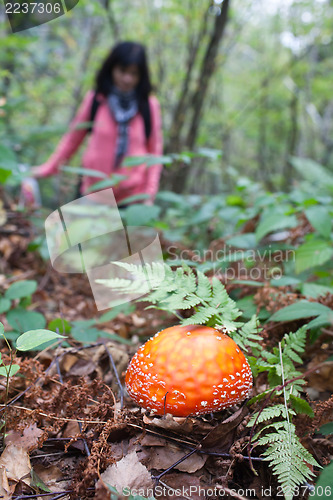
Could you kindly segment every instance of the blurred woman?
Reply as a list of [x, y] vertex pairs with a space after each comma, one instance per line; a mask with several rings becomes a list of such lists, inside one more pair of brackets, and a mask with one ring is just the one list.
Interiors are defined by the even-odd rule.
[[[91, 90], [86, 94], [78, 111], [70, 125], [70, 130], [64, 135], [52, 156], [43, 164], [32, 169], [34, 177], [44, 177], [57, 174], [61, 165], [67, 162], [76, 151], [89, 131], [89, 127], [82, 127], [82, 122], [92, 122], [88, 143], [82, 159], [82, 164], [84, 168], [101, 172], [110, 177], [114, 173], [127, 176], [112, 188], [117, 202], [124, 200], [129, 197], [142, 194], [147, 195], [143, 203], [152, 204], [158, 190], [161, 172], [161, 164], [146, 167], [145, 163], [131, 167], [122, 167], [122, 162], [127, 156], [162, 155], [162, 136], [160, 108], [157, 98], [151, 94], [152, 87], [150, 80], [145, 48], [141, 44], [127, 41], [117, 44], [106, 58], [96, 76], [95, 90]], [[96, 182], [102, 180], [90, 173], [83, 176], [80, 186], [80, 195], [86, 194]]]

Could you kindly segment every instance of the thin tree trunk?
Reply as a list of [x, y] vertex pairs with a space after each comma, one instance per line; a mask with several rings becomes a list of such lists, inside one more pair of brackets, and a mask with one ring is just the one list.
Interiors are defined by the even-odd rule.
[[172, 129], [168, 143], [165, 148], [167, 153], [179, 152], [181, 145], [181, 133], [185, 122], [186, 114], [186, 109], [188, 104], [192, 74], [194, 69], [200, 46], [202, 43], [207, 31], [208, 15], [208, 10], [207, 10], [204, 17], [200, 31], [194, 41], [193, 37], [189, 40], [188, 47], [188, 55], [186, 76], [183, 82], [181, 93], [172, 118]]
[[298, 115], [298, 110], [299, 94], [298, 89], [295, 89], [290, 102], [290, 128], [287, 140], [287, 146], [284, 173], [284, 188], [288, 191], [290, 188], [293, 176], [293, 167], [289, 157], [296, 155], [296, 150], [299, 136]]
[[[186, 108], [192, 110], [192, 118], [190, 121], [191, 124], [185, 141], [180, 145], [190, 150], [194, 148], [198, 133], [204, 104], [207, 93], [210, 80], [216, 69], [216, 62], [219, 46], [222, 40], [228, 18], [228, 13], [230, 4], [230, 0], [223, 0], [221, 11], [216, 17], [212, 33], [208, 42], [201, 66], [200, 75], [197, 81], [195, 90], [190, 101], [187, 103]], [[188, 177], [190, 173], [191, 166], [179, 163], [177, 172], [172, 176], [172, 190], [176, 192], [184, 192]]]
[[[89, 32], [87, 35], [86, 45], [82, 55], [81, 61], [79, 69], [79, 75], [84, 75], [87, 71], [90, 61], [91, 57], [96, 46], [99, 34], [101, 30], [100, 25], [95, 23], [93, 19], [91, 21]], [[70, 115], [70, 122], [74, 117], [76, 112], [79, 104], [83, 97], [83, 87], [82, 78], [79, 78], [76, 86], [73, 92], [73, 104], [71, 108]]]
[[260, 180], [262, 180], [267, 183], [268, 180], [267, 163], [267, 108], [268, 80], [265, 77], [261, 84], [261, 91], [259, 107], [259, 120], [258, 139], [257, 148], [258, 170], [257, 174]]
[[192, 105], [193, 113], [190, 127], [186, 142], [186, 146], [191, 149], [194, 147], [198, 133], [201, 116], [204, 103], [208, 88], [209, 82], [216, 69], [216, 62], [219, 46], [222, 39], [227, 22], [230, 0], [223, 0], [221, 13], [216, 16], [213, 32], [205, 53], [200, 74], [200, 77], [197, 83], [196, 89], [192, 98]]

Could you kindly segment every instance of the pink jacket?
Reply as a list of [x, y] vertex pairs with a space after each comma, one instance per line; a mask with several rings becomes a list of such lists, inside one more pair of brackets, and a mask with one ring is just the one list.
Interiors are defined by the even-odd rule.
[[[120, 167], [114, 170], [114, 162], [116, 151], [117, 125], [110, 111], [106, 98], [102, 95], [98, 96], [100, 103], [94, 121], [93, 130], [89, 137], [87, 147], [83, 155], [82, 162], [83, 167], [103, 172], [109, 176], [115, 172], [129, 177], [113, 187], [114, 194], [117, 201], [133, 195], [145, 193], [149, 195], [149, 200], [153, 201], [158, 190], [162, 166], [158, 164], [147, 168], [145, 164], [133, 167]], [[69, 160], [79, 147], [87, 133], [86, 129], [76, 128], [81, 122], [89, 122], [94, 92], [90, 90], [86, 95], [76, 115], [70, 125], [70, 130], [64, 135], [55, 151], [46, 163], [39, 168], [39, 176], [44, 177], [57, 173], [60, 166]], [[143, 118], [139, 113], [131, 120], [129, 126], [128, 151], [126, 156], [137, 156], [149, 154], [162, 155], [162, 131], [159, 101], [152, 95], [149, 99], [151, 118], [151, 132], [148, 142], [146, 138]], [[84, 175], [81, 187], [81, 194], [85, 193], [87, 188], [102, 179]]]

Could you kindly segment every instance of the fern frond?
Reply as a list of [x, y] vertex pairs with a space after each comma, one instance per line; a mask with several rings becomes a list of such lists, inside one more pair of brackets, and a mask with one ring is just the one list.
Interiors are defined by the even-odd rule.
[[261, 446], [269, 445], [263, 454], [264, 460], [270, 462], [273, 472], [277, 477], [280, 484], [286, 500], [292, 500], [295, 488], [315, 475], [307, 465], [320, 466], [309, 452], [303, 447], [296, 434], [294, 424], [288, 423], [286, 428], [274, 432], [260, 438], [257, 444]]
[[[284, 419], [287, 417], [286, 413], [286, 409], [284, 404], [276, 404], [276, 405], [265, 408], [260, 412], [257, 412], [253, 414], [251, 418], [247, 425], [249, 427], [253, 426], [254, 423], [259, 424], [265, 421], [280, 417], [281, 415]], [[290, 415], [295, 415], [295, 411], [291, 410], [289, 412]]]
[[215, 314], [216, 313], [216, 309], [212, 307], [201, 307], [189, 318], [185, 319], [180, 323], [183, 325], [200, 324], [204, 324], [208, 322]]
[[142, 266], [124, 262], [113, 262], [130, 275], [130, 279], [120, 279], [103, 280], [104, 284], [121, 293], [141, 292], [142, 297], [135, 300], [150, 303], [153, 307], [174, 313], [179, 317], [178, 311], [195, 308], [194, 312], [191, 317], [183, 320], [182, 324], [186, 325], [195, 324], [207, 324], [211, 326], [222, 327], [245, 351], [250, 346], [256, 354], [257, 345], [261, 339], [257, 332], [256, 318], [254, 317], [246, 324], [237, 320], [241, 313], [236, 304], [229, 296], [223, 284], [214, 276], [211, 281], [201, 271], [195, 271], [187, 265], [173, 269], [165, 263], [158, 262]]
[[243, 324], [239, 330], [233, 334], [233, 339], [243, 350], [247, 351], [249, 346], [251, 348], [254, 355], [259, 355], [261, 349], [260, 342], [262, 341], [262, 337], [256, 332], [260, 331], [257, 324], [257, 318], [254, 314], [251, 319], [247, 323]]
[[[283, 365], [284, 378], [287, 380], [293, 379], [300, 376], [302, 373], [296, 369], [295, 364], [303, 363], [300, 355], [305, 349], [307, 325], [306, 325], [293, 332], [289, 333], [284, 336], [281, 342], [282, 359]], [[256, 363], [257, 372], [268, 371], [268, 380], [271, 388], [280, 385], [282, 382], [282, 369], [279, 348], [274, 346], [272, 353], [262, 349]], [[293, 383], [293, 394], [296, 395], [300, 393], [305, 382], [300, 379]], [[290, 391], [290, 387], [287, 392], [287, 395]]]
[[107, 287], [112, 289], [112, 291], [124, 294], [143, 293], [147, 293], [148, 290], [146, 280], [135, 280], [135, 281], [119, 278], [115, 278], [113, 279], [96, 279], [96, 283], [101, 284]]
[[202, 272], [198, 271], [197, 274], [197, 278], [198, 282], [197, 285], [196, 294], [204, 301], [209, 302], [212, 294], [212, 287], [210, 282], [208, 278]]

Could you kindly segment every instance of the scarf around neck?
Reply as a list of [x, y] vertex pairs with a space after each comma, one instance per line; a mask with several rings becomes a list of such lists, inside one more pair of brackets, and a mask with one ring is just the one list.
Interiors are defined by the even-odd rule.
[[115, 168], [119, 167], [122, 159], [127, 150], [128, 144], [128, 125], [130, 120], [135, 116], [138, 111], [138, 102], [136, 92], [135, 90], [127, 92], [123, 92], [113, 85], [107, 99], [110, 110], [118, 126], [118, 131], [115, 162]]

